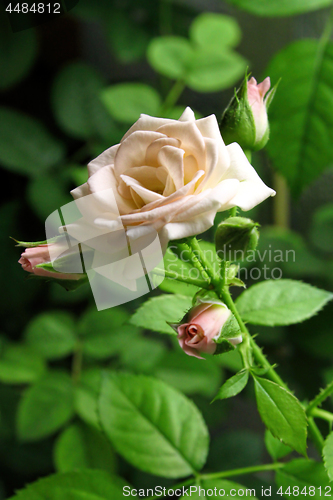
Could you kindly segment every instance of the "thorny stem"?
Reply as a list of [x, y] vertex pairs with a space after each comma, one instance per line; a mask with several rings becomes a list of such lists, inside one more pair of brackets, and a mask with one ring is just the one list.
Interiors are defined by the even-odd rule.
[[306, 409], [307, 414], [311, 414], [314, 415], [313, 409], [314, 410], [325, 400], [333, 393], [333, 380], [331, 383], [327, 385], [327, 387], [318, 394], [308, 405]]
[[[222, 471], [214, 473], [200, 474], [185, 481], [176, 484], [169, 488], [175, 491], [175, 490], [183, 487], [192, 485], [193, 483], [197, 484], [204, 480], [208, 480], [222, 478], [226, 478], [260, 472], [277, 470], [283, 468], [287, 464], [279, 462], [268, 464], [264, 464], [260, 465]], [[161, 497], [156, 495], [157, 496], [150, 497], [150, 500], [154, 500]]]
[[195, 252], [191, 251], [191, 247], [186, 243], [178, 243], [177, 245], [180, 252], [186, 252], [191, 262], [195, 268], [199, 270], [200, 273], [208, 285], [210, 284], [211, 280], [209, 274], [202, 263], [201, 260]]
[[[248, 368], [252, 365], [252, 354], [257, 363], [268, 369], [268, 377], [282, 387], [288, 390], [287, 386], [279, 376], [263, 354], [261, 350], [257, 345], [253, 338], [251, 338], [250, 334], [241, 318], [229, 291], [228, 287], [225, 286], [221, 289], [215, 288], [216, 292], [223, 301], [228, 307], [234, 315], [243, 334], [243, 341], [239, 348], [243, 361], [245, 367]], [[323, 444], [324, 440], [319, 430], [312, 417], [308, 417], [309, 432], [320, 454], [322, 453]], [[199, 258], [202, 259], [202, 264], [209, 275], [210, 273], [210, 267], [207, 262], [203, 253], [198, 252]], [[212, 280], [212, 284], [216, 285], [215, 278], [215, 273], [210, 275]], [[197, 244], [199, 246], [198, 241]]]
[[172, 108], [177, 102], [185, 87], [185, 83], [181, 80], [177, 80], [171, 88], [159, 110], [159, 115], [161, 116], [166, 112]]
[[188, 276], [180, 276], [178, 273], [156, 268], [155, 267], [151, 274], [154, 274], [182, 282], [188, 284], [194, 285], [208, 290], [210, 289], [210, 286], [208, 282], [197, 278], [193, 278]]
[[317, 417], [327, 421], [331, 423], [333, 423], [333, 414], [330, 412], [320, 409], [316, 408], [311, 411], [311, 416], [313, 417]]

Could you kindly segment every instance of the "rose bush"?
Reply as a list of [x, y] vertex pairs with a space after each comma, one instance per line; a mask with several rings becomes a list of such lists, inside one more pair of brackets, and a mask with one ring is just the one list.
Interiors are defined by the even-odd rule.
[[71, 191], [74, 199], [78, 200], [88, 195], [94, 195], [93, 210], [90, 210], [89, 223], [105, 229], [109, 225], [114, 229], [114, 200], [109, 202], [101, 192], [112, 189], [119, 212], [122, 225], [127, 229], [131, 229], [130, 238], [137, 240], [151, 227], [158, 232], [163, 251], [169, 241], [200, 234], [212, 226], [216, 212], [222, 211], [238, 206], [245, 210], [249, 210], [270, 196], [276, 193], [264, 184], [248, 161], [244, 153], [238, 144], [225, 145], [221, 136], [215, 115], [196, 120], [193, 111], [187, 107], [179, 120], [165, 119], [142, 115], [127, 132], [120, 143], [105, 151], [88, 165], [89, 177], [88, 182]]

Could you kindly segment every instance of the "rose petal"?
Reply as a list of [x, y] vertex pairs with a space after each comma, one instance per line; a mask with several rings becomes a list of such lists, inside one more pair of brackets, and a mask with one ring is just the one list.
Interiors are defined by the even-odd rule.
[[158, 160], [160, 165], [165, 167], [173, 181], [176, 190], [177, 190], [184, 186], [184, 171], [183, 158], [185, 153], [182, 149], [171, 146], [165, 146], [161, 148], [158, 154]]
[[135, 131], [156, 131], [160, 127], [168, 123], [176, 121], [176, 120], [167, 119], [163, 118], [158, 118], [150, 116], [145, 114], [141, 114], [140, 117], [132, 126], [126, 133], [121, 140], [121, 143]]
[[147, 149], [150, 144], [157, 139], [165, 137], [160, 133], [149, 131], [135, 131], [122, 142], [116, 154], [114, 162], [114, 170], [116, 177], [120, 176], [124, 172], [133, 167], [144, 165]]
[[274, 196], [276, 194], [274, 190], [265, 185], [247, 159], [242, 149], [236, 142], [227, 146], [231, 161], [230, 166], [224, 175], [222, 179], [238, 179], [240, 183], [237, 194], [232, 198], [225, 209], [230, 208], [237, 205], [245, 211], [251, 209], [263, 201], [270, 196]]
[[121, 178], [127, 186], [128, 186], [133, 190], [141, 197], [145, 204], [158, 200], [163, 199], [165, 198], [161, 195], [155, 192], [144, 187], [140, 182], [133, 178], [125, 175], [121, 175]]
[[111, 147], [102, 153], [88, 164], [88, 169], [89, 177], [103, 167], [114, 163], [114, 159], [120, 144], [118, 144]]
[[174, 137], [181, 141], [180, 147], [185, 151], [185, 154], [190, 154], [194, 156], [200, 169], [205, 170], [205, 144], [203, 138], [196, 125], [195, 122], [184, 122], [174, 121], [160, 127], [156, 132], [166, 135], [170, 137]]
[[155, 140], [148, 146], [145, 159], [144, 164], [156, 167], [160, 167], [160, 163], [158, 161], [158, 154], [162, 147], [167, 145], [176, 147], [176, 148], [180, 147], [180, 140], [170, 137], [164, 137]]
[[186, 107], [184, 111], [181, 116], [180, 115], [179, 121], [195, 121], [195, 115], [193, 111], [190, 107]]

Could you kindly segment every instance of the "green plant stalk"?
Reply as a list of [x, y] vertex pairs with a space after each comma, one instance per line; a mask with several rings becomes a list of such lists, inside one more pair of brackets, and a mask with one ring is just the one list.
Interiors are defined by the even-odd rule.
[[308, 425], [310, 434], [315, 445], [320, 455], [321, 457], [324, 443], [324, 439], [313, 418], [308, 416]]
[[177, 80], [171, 88], [164, 101], [159, 110], [159, 115], [161, 116], [162, 115], [173, 107], [174, 107], [183, 91], [185, 88], [185, 83], [180, 79], [181, 80]]
[[275, 462], [275, 463], [259, 465], [225, 471], [201, 475], [200, 479], [204, 480], [211, 479], [218, 479], [225, 478], [253, 473], [266, 471], [275, 470], [283, 468], [287, 464], [279, 462]]
[[165, 270], [157, 268], [156, 268], [150, 273], [155, 274], [160, 276], [164, 276], [167, 278], [184, 283], [193, 285], [209, 290], [210, 286], [208, 282], [206, 281], [195, 278], [178, 276], [177, 272], [172, 272]]
[[[254, 473], [282, 469], [287, 464], [279, 462], [274, 462], [276, 463], [258, 465], [224, 471], [214, 473], [202, 474], [198, 474], [197, 476], [181, 482], [174, 485], [169, 488], [175, 490], [184, 486], [188, 486], [195, 483], [205, 480], [217, 479], [226, 478]], [[151, 500], [155, 500], [162, 497], [158, 496], [154, 496], [149, 498]]]
[[191, 247], [189, 244], [185, 243], [177, 243], [178, 248], [180, 252], [184, 251], [189, 252], [190, 256], [191, 263], [195, 268], [199, 270], [204, 279], [208, 284], [208, 286], [211, 282], [211, 279], [209, 274], [201, 262], [202, 261], [198, 257], [193, 251], [191, 253]]
[[327, 421], [331, 423], [333, 422], [333, 415], [332, 413], [322, 409], [314, 408], [311, 412], [311, 417], [317, 417]]
[[220, 284], [220, 277], [215, 271], [211, 263], [206, 259], [202, 250], [196, 237], [188, 238], [188, 242], [190, 250], [198, 256], [198, 260], [210, 279], [212, 284], [216, 288], [218, 288]]
[[313, 411], [315, 409], [333, 393], [333, 380], [331, 383], [327, 385], [327, 387], [318, 394], [308, 405], [306, 409], [307, 414], [314, 414]]

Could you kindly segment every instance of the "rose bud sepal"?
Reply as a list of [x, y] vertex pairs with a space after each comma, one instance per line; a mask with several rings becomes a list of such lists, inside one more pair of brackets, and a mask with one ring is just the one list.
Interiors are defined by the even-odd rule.
[[254, 251], [257, 246], [259, 238], [258, 223], [256, 223], [250, 219], [236, 216], [237, 217], [230, 217], [220, 223], [217, 228], [215, 236], [215, 244], [218, 255], [222, 260], [230, 261], [243, 260], [247, 257], [250, 251]]
[[236, 349], [236, 345], [242, 342], [242, 333], [240, 329], [239, 325], [234, 315], [230, 311], [230, 315], [225, 323], [222, 328], [220, 334], [218, 338], [214, 340], [217, 345], [214, 355], [222, 354]]
[[229, 104], [223, 113], [220, 124], [220, 129], [222, 137], [227, 145], [236, 142], [241, 146], [244, 151], [256, 151], [262, 149], [266, 144], [269, 138], [269, 124], [267, 115], [267, 111], [276, 91], [279, 82], [265, 95], [268, 91], [270, 87], [270, 81], [269, 77], [259, 84], [253, 77], [249, 80], [246, 74], [244, 80], [240, 88], [235, 93]]

